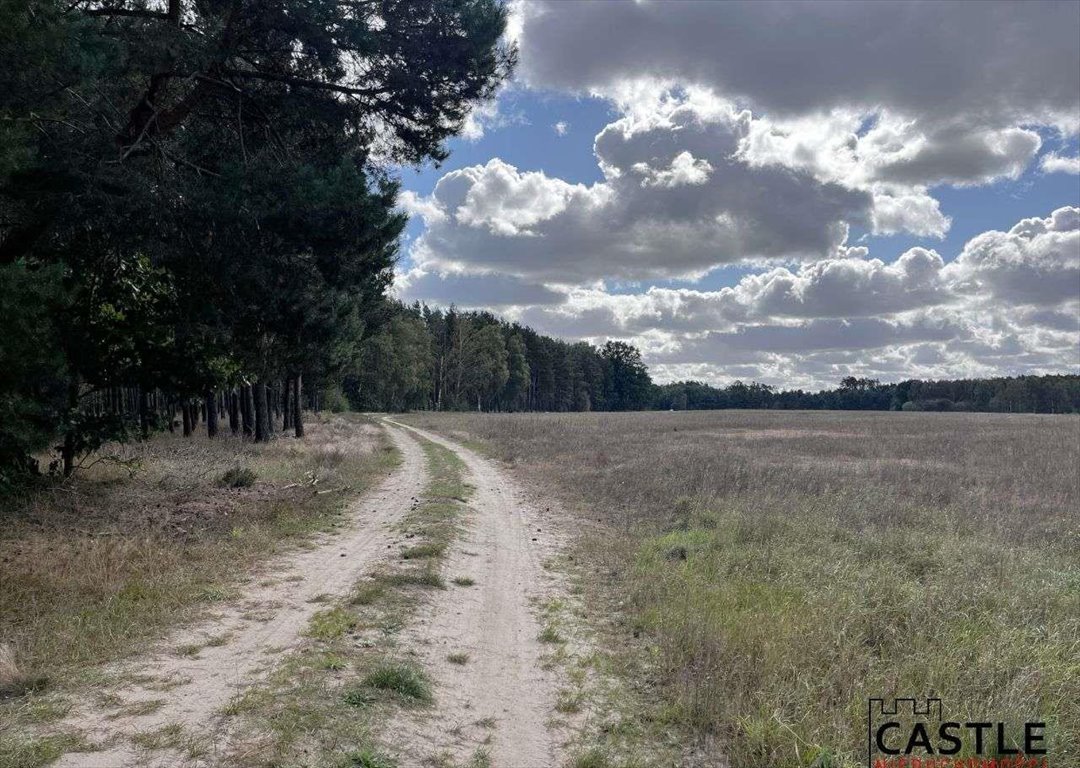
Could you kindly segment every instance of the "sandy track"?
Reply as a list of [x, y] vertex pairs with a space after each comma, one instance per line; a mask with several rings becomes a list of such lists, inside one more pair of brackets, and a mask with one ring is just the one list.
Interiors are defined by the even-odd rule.
[[[465, 764], [486, 743], [494, 768], [549, 768], [562, 764], [562, 737], [550, 726], [557, 694], [556, 673], [542, 669], [541, 658], [546, 649], [538, 640], [540, 626], [533, 612], [536, 602], [557, 590], [555, 578], [544, 569], [541, 563], [558, 548], [557, 536], [541, 520], [542, 513], [528, 502], [526, 493], [487, 459], [441, 436], [390, 421], [454, 451], [466, 464], [475, 491], [469, 502], [470, 511], [464, 537], [452, 546], [443, 570], [448, 580], [458, 576], [469, 576], [477, 583], [470, 587], [449, 586], [424, 608], [399, 640], [405, 651], [415, 654], [435, 681], [435, 710], [403, 714], [392, 724], [385, 740], [401, 754], [401, 768], [428, 766], [433, 756], [451, 755], [456, 764]], [[448, 663], [447, 654], [468, 653], [469, 661], [463, 665]]]
[[[64, 768], [126, 768], [130, 766], [173, 766], [203, 765], [225, 749], [228, 738], [218, 713], [238, 693], [265, 677], [287, 651], [297, 646], [310, 618], [323, 606], [311, 600], [320, 595], [343, 595], [382, 556], [395, 537], [391, 528], [405, 515], [422, 491], [426, 477], [424, 454], [415, 440], [395, 428], [389, 431], [403, 458], [403, 465], [375, 490], [354, 503], [348, 524], [333, 534], [319, 535], [311, 548], [285, 556], [265, 570], [263, 581], [247, 588], [240, 599], [199, 624], [167, 639], [153, 655], [109, 669], [125, 682], [96, 689], [94, 697], [59, 724], [59, 729], [83, 732], [95, 743], [108, 745], [103, 751], [67, 754], [54, 765]], [[196, 761], [172, 750], [145, 751], [132, 743], [131, 737], [152, 733], [170, 724], [183, 724], [185, 733], [212, 744], [212, 753]], [[204, 646], [195, 657], [181, 656], [176, 649], [191, 644]], [[149, 714], [130, 714], [141, 704], [165, 702]], [[110, 706], [99, 705], [99, 699], [110, 700]]]

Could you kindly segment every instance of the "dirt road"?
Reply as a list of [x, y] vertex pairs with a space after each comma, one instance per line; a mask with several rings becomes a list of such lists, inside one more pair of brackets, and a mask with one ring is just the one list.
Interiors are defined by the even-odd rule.
[[[442, 592], [404, 633], [401, 643], [418, 657], [437, 683], [434, 712], [405, 713], [393, 724], [387, 741], [401, 748], [403, 768], [418, 768], [433, 757], [451, 757], [455, 764], [465, 764], [479, 750], [488, 750], [494, 768], [547, 768], [561, 764], [563, 734], [550, 727], [557, 693], [556, 672], [544, 670], [540, 659], [545, 649], [538, 638], [541, 628], [533, 612], [538, 602], [552, 594], [556, 580], [541, 565], [558, 544], [520, 488], [490, 461], [457, 444], [427, 431], [404, 427], [454, 451], [465, 462], [475, 491], [469, 503], [471, 514], [465, 534], [450, 551], [444, 570], [447, 578], [468, 577], [476, 584]], [[467, 654], [465, 664], [448, 661], [449, 655]]]
[[[271, 575], [246, 589], [242, 596], [196, 626], [170, 636], [152, 655], [109, 669], [106, 683], [58, 725], [62, 730], [82, 732], [103, 750], [67, 753], [55, 765], [65, 768], [126, 768], [130, 766], [215, 766], [229, 744], [226, 720], [219, 715], [230, 700], [267, 676], [284, 654], [297, 647], [309, 620], [322, 607], [317, 596], [342, 596], [385, 555], [396, 536], [393, 529], [420, 496], [428, 474], [416, 434], [453, 449], [464, 461], [476, 490], [463, 536], [452, 548], [443, 569], [447, 579], [467, 575], [476, 585], [445, 590], [421, 607], [416, 620], [398, 642], [418, 657], [435, 682], [435, 704], [430, 710], [402, 715], [389, 725], [381, 741], [400, 756], [402, 768], [421, 765], [437, 755], [466, 759], [487, 743], [493, 768], [526, 768], [559, 764], [560, 737], [548, 727], [555, 700], [555, 680], [541, 668], [542, 647], [532, 602], [551, 592], [552, 583], [541, 562], [555, 544], [520, 491], [489, 461], [442, 438], [387, 420], [387, 427], [403, 458], [402, 465], [380, 487], [354, 504], [348, 524], [336, 533], [319, 536], [311, 548], [291, 554], [266, 570]], [[181, 747], [147, 750], [155, 734], [177, 725], [212, 751], [191, 759]], [[466, 664], [451, 664], [446, 657], [452, 653], [469, 655]]]

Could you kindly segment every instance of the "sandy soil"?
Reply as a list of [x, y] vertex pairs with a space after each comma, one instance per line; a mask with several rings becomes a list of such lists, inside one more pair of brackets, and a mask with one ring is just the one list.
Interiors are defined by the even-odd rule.
[[[435, 681], [435, 704], [427, 710], [403, 711], [387, 727], [381, 739], [400, 759], [401, 768], [426, 767], [434, 756], [450, 757], [464, 765], [481, 748], [487, 749], [494, 768], [544, 768], [562, 763], [565, 722], [552, 723], [557, 692], [556, 671], [543, 669], [537, 607], [545, 597], [564, 591], [560, 579], [541, 564], [562, 546], [554, 519], [528, 500], [527, 494], [490, 461], [445, 438], [386, 419], [388, 430], [403, 456], [403, 466], [353, 507], [350, 522], [335, 533], [318, 537], [311, 548], [292, 554], [272, 565], [235, 601], [193, 627], [168, 637], [152, 655], [108, 669], [108, 681], [57, 726], [61, 731], [80, 731], [104, 750], [66, 755], [56, 764], [62, 768], [199, 767], [219, 763], [231, 740], [221, 710], [237, 695], [265, 678], [286, 653], [300, 645], [308, 621], [323, 605], [315, 597], [343, 595], [382, 558], [395, 539], [394, 527], [412, 507], [426, 483], [424, 455], [412, 432], [454, 450], [465, 461], [473, 487], [464, 533], [451, 548], [442, 570], [449, 584], [419, 608], [416, 620], [399, 637], [400, 651], [415, 656]], [[194, 760], [182, 748], [146, 750], [135, 741], [174, 723], [211, 751]], [[467, 664], [453, 664], [446, 659], [452, 652], [469, 654]], [[472, 587], [455, 586], [450, 580], [463, 575], [476, 580]], [[186, 646], [199, 646], [197, 655], [179, 653]]]
[[[344, 595], [381, 555], [395, 538], [391, 528], [408, 511], [425, 484], [424, 456], [417, 442], [394, 428], [391, 434], [404, 462], [385, 482], [354, 505], [348, 525], [315, 539], [311, 548], [288, 555], [267, 569], [261, 580], [246, 589], [240, 599], [191, 628], [167, 638], [151, 656], [106, 670], [108, 679], [122, 681], [97, 687], [92, 697], [57, 726], [62, 730], [84, 732], [93, 743], [109, 745], [99, 752], [68, 753], [55, 764], [61, 768], [126, 768], [130, 766], [182, 766], [207, 764], [213, 755], [194, 760], [171, 750], [145, 751], [130, 739], [178, 723], [201, 743], [213, 742], [216, 754], [223, 750], [228, 740], [218, 714], [236, 694], [265, 677], [288, 650], [298, 645], [310, 618], [324, 606], [312, 600], [321, 595]], [[178, 649], [193, 645], [203, 646], [195, 656], [178, 654]], [[153, 702], [165, 702], [148, 714], [130, 714]]]
[[[435, 681], [434, 710], [402, 713], [390, 727], [385, 741], [398, 747], [401, 768], [428, 766], [433, 756], [448, 757], [463, 765], [482, 747], [488, 749], [494, 768], [548, 768], [562, 764], [564, 734], [550, 727], [557, 695], [557, 672], [542, 669], [541, 657], [547, 649], [537, 638], [541, 628], [533, 612], [540, 601], [562, 589], [558, 577], [542, 568], [544, 560], [558, 550], [561, 539], [541, 510], [529, 502], [525, 491], [488, 460], [454, 442], [422, 430], [405, 427], [454, 451], [465, 463], [475, 492], [469, 501], [470, 513], [465, 533], [450, 550], [443, 572], [448, 580], [461, 576], [476, 580], [469, 588], [452, 585], [427, 605], [398, 641], [404, 650], [415, 655]], [[467, 664], [449, 663], [448, 654], [468, 653]]]

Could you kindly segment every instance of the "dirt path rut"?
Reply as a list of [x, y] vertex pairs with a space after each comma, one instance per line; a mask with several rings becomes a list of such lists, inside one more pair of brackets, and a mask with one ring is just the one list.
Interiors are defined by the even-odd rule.
[[[85, 733], [90, 740], [108, 746], [98, 752], [68, 753], [55, 764], [61, 768], [112, 768], [202, 765], [212, 761], [212, 754], [196, 761], [175, 750], [145, 751], [135, 742], [173, 724], [181, 724], [186, 734], [213, 745], [212, 752], [223, 749], [228, 740], [218, 714], [236, 694], [262, 679], [288, 650], [298, 644], [310, 618], [323, 606], [312, 600], [320, 595], [343, 595], [383, 555], [395, 536], [390, 528], [402, 518], [424, 486], [426, 475], [424, 455], [416, 440], [393, 428], [389, 431], [402, 456], [402, 466], [376, 489], [354, 503], [349, 523], [335, 533], [317, 536], [311, 548], [293, 553], [276, 562], [259, 583], [246, 588], [241, 598], [200, 623], [167, 639], [152, 656], [108, 670], [123, 683], [99, 687], [95, 700], [75, 710], [59, 727]], [[199, 651], [188, 656], [178, 652], [185, 647]]]
[[[385, 741], [398, 747], [403, 768], [431, 765], [432, 758], [451, 758], [455, 765], [465, 765], [480, 750], [487, 750], [493, 768], [549, 768], [562, 764], [564, 734], [550, 727], [557, 695], [556, 673], [543, 668], [544, 645], [537, 639], [541, 628], [534, 613], [538, 603], [558, 589], [556, 579], [543, 568], [543, 561], [558, 548], [558, 537], [544, 525], [541, 512], [529, 503], [526, 493], [490, 461], [458, 444], [428, 432], [387, 420], [454, 451], [466, 464], [475, 491], [469, 502], [470, 513], [464, 536], [451, 548], [443, 570], [448, 580], [464, 576], [476, 581], [472, 587], [451, 587], [426, 606], [403, 635], [399, 643], [418, 658], [437, 684], [434, 712], [404, 714], [392, 725]], [[449, 662], [450, 654], [468, 654], [465, 664]]]

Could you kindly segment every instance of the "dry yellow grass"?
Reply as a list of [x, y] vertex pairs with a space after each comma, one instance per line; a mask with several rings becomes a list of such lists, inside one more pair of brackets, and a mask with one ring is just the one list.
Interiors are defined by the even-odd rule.
[[871, 696], [939, 696], [956, 719], [1048, 720], [1053, 764], [1075, 764], [1080, 755], [1080, 418], [979, 414], [730, 412], [536, 415], [416, 414], [411, 421], [480, 444], [531, 477], [542, 491], [553, 491], [586, 520], [574, 560], [614, 658], [643, 695], [641, 739], [675, 728], [685, 734], [687, 765], [712, 765], [723, 754], [736, 766], [865, 765], [865, 706]]
[[[91, 672], [95, 665], [127, 654], [200, 608], [229, 596], [234, 586], [265, 556], [317, 529], [332, 525], [346, 501], [356, 496], [393, 466], [397, 458], [377, 427], [356, 417], [329, 416], [314, 421], [304, 442], [285, 437], [265, 445], [249, 445], [231, 436], [212, 440], [163, 435], [144, 443], [108, 447], [104, 452], [124, 462], [100, 461], [66, 482], [44, 488], [0, 512], [0, 643], [6, 644], [22, 675], [69, 683]], [[235, 488], [221, 478], [235, 467], [250, 470], [254, 481]]]

